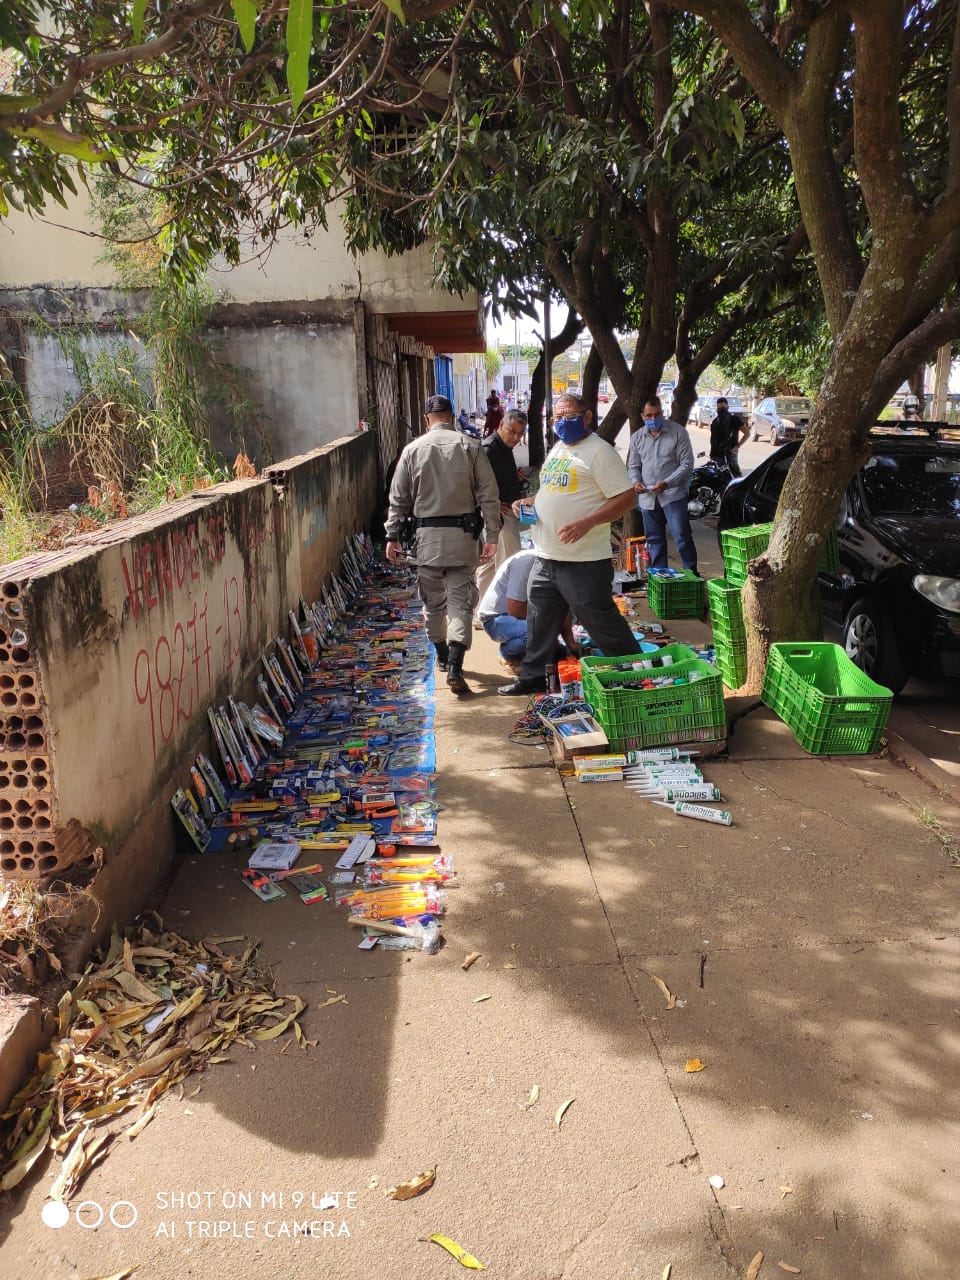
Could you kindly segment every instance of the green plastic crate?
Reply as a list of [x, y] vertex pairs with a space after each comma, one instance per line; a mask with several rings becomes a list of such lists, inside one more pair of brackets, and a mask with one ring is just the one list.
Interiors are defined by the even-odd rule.
[[662, 575], [650, 569], [647, 582], [647, 599], [653, 613], [660, 619], [699, 618], [703, 615], [705, 604], [704, 580], [692, 571], [683, 570], [680, 577]]
[[[721, 532], [721, 549], [724, 561], [726, 581], [732, 586], [742, 586], [746, 580], [748, 563], [767, 549], [772, 529], [772, 522], [734, 529], [729, 529]], [[836, 573], [839, 569], [839, 545], [836, 530], [831, 527], [818, 566], [818, 573]]]
[[707, 594], [717, 668], [720, 672], [724, 684], [730, 688], [739, 688], [745, 682], [747, 666], [747, 643], [742, 608], [741, 588], [730, 584], [725, 578], [708, 580], [707, 585]]
[[721, 534], [721, 549], [724, 563], [725, 579], [731, 587], [741, 587], [746, 580], [747, 574], [747, 565], [767, 548], [772, 529], [772, 522], [756, 525], [724, 530]]
[[724, 578], [710, 579], [706, 585], [710, 618], [715, 638], [719, 636], [735, 640], [745, 640], [745, 626], [743, 616], [741, 586], [731, 584]]
[[715, 644], [716, 665], [721, 676], [723, 684], [732, 689], [737, 689], [741, 687], [746, 679], [747, 669], [747, 653], [745, 641], [742, 645], [720, 643], [718, 640]]
[[676, 663], [667, 670], [675, 676], [696, 676], [695, 682], [645, 689], [639, 686], [651, 673], [647, 671], [596, 670], [581, 665], [585, 700], [590, 703], [614, 750], [636, 749], [696, 741], [714, 741], [726, 737], [726, 722], [721, 675], [711, 664], [694, 658]]
[[772, 644], [765, 675], [762, 699], [792, 730], [801, 746], [812, 754], [867, 754], [878, 750], [892, 702], [892, 691], [875, 683], [852, 662], [840, 646], [826, 643]]

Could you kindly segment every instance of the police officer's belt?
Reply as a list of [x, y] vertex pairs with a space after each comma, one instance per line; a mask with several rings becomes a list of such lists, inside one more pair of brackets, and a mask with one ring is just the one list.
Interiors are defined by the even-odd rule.
[[457, 516], [441, 516], [416, 518], [416, 528], [459, 528], [472, 533], [476, 531], [478, 523], [478, 518], [475, 511], [465, 515]]

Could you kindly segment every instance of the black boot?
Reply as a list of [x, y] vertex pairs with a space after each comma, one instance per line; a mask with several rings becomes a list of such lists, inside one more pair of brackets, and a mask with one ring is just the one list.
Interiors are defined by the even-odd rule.
[[436, 665], [438, 670], [444, 672], [448, 669], [449, 655], [449, 650], [446, 641], [435, 641], [434, 646], [436, 653]]
[[447, 669], [447, 684], [451, 691], [459, 695], [471, 692], [464, 678], [462, 667], [466, 651], [465, 645], [457, 642], [450, 642], [448, 647], [449, 655]]

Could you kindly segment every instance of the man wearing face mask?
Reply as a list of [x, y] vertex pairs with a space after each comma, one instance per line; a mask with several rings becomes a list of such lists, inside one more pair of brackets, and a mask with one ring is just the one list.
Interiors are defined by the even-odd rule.
[[687, 430], [680, 424], [664, 417], [659, 397], [650, 397], [643, 407], [644, 427], [632, 434], [628, 455], [628, 467], [642, 518], [651, 568], [667, 568], [667, 527], [671, 533], [684, 568], [697, 573], [697, 555], [687, 505], [690, 478], [694, 467], [693, 451]]
[[593, 416], [579, 396], [566, 393], [556, 402], [554, 429], [557, 439], [542, 465], [537, 498], [513, 504], [518, 517], [522, 506], [535, 509], [536, 523], [530, 528], [538, 554], [528, 581], [527, 646], [519, 678], [497, 690], [502, 695], [524, 695], [545, 690], [545, 666], [554, 660], [556, 641], [569, 610], [604, 654], [615, 656], [637, 652], [637, 641], [612, 600], [613, 572], [609, 524], [634, 506], [635, 496], [626, 467], [615, 449], [590, 431]]

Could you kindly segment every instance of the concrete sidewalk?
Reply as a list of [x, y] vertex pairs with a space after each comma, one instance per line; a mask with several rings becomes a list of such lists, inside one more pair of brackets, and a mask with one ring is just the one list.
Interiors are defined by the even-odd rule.
[[[476, 693], [461, 702], [441, 688], [436, 721], [443, 849], [455, 856], [464, 886], [452, 892], [439, 956], [359, 951], [340, 911], [290, 900], [264, 906], [236, 882], [228, 856], [188, 859], [162, 909], [168, 927], [193, 935], [246, 933], [259, 938], [280, 989], [310, 1002], [301, 1024], [316, 1049], [262, 1043], [195, 1077], [196, 1096], [165, 1097], [154, 1122], [87, 1176], [79, 1195], [101, 1207], [128, 1200], [139, 1212], [133, 1228], [44, 1228], [39, 1215], [51, 1173], [14, 1201], [3, 1244], [3, 1274], [39, 1280], [81, 1280], [138, 1266], [137, 1280], [444, 1278], [464, 1274], [449, 1255], [417, 1238], [440, 1230], [509, 1280], [598, 1280], [602, 1277], [698, 1280], [740, 1276], [762, 1250], [761, 1278], [785, 1275], [778, 1261], [820, 1280], [907, 1280], [955, 1274], [960, 1241], [958, 1089], [960, 1049], [957, 808], [891, 757], [812, 759], [782, 724], [762, 708], [739, 719], [726, 756], [704, 766], [736, 817], [732, 829], [685, 821], [611, 784], [588, 786], [560, 778], [545, 750], [513, 744], [505, 737], [523, 703], [494, 696], [505, 677], [490, 641], [478, 632], [466, 666]], [[406, 1204], [384, 1199], [383, 1189], [436, 1164], [436, 1187]], [[326, 1237], [292, 1240], [278, 1224], [322, 1219], [334, 1224]], [[679, 639], [707, 635], [697, 622], [669, 625]], [[339, 1207], [312, 1209], [324, 1193], [342, 1193]], [[669, 1011], [655, 976], [679, 999]], [[475, 949], [483, 956], [467, 973], [460, 962]], [[689, 1058], [701, 1058], [704, 1071], [685, 1073]], [[573, 1098], [558, 1129], [554, 1113]], [[230, 1199], [249, 1191], [252, 1208]], [[335, 993], [349, 1001], [321, 1007]]]

